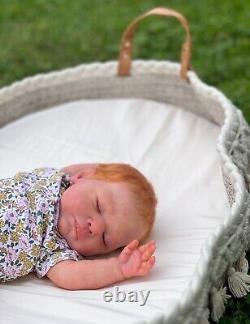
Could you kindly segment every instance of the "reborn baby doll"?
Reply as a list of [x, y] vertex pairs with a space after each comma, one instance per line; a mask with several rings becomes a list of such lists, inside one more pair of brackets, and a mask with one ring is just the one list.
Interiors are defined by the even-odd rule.
[[[46, 275], [53, 283], [59, 287], [72, 290], [81, 289], [95, 289], [136, 276], [142, 276], [147, 274], [155, 263], [155, 258], [153, 254], [156, 248], [155, 240], [143, 245], [139, 245], [150, 232], [154, 223], [157, 200], [152, 186], [140, 172], [128, 164], [75, 164], [60, 170], [53, 168], [43, 168], [35, 169], [31, 172], [19, 172], [14, 177], [0, 180], [0, 282], [13, 280], [34, 271], [39, 278]], [[90, 260], [83, 259], [84, 257], [108, 253], [121, 247], [125, 247], [118, 256], [104, 259]]]

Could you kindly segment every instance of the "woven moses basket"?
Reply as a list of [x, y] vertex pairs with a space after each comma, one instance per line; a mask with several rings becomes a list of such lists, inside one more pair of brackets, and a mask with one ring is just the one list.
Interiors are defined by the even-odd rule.
[[[204, 241], [199, 253], [199, 259], [184, 291], [178, 301], [170, 312], [159, 311], [159, 316], [151, 317], [147, 314], [147, 320], [139, 323], [166, 323], [170, 324], [197, 323], [207, 323], [211, 320], [218, 321], [224, 311], [227, 300], [231, 297], [244, 297], [250, 289], [250, 276], [248, 276], [248, 263], [245, 257], [245, 252], [248, 248], [250, 243], [249, 219], [250, 213], [250, 129], [240, 110], [235, 107], [220, 91], [203, 83], [190, 68], [191, 39], [187, 21], [181, 14], [173, 10], [165, 8], [155, 8], [134, 20], [124, 33], [122, 40], [119, 61], [113, 62], [85, 64], [77, 67], [57, 72], [39, 75], [17, 82], [0, 90], [0, 119], [1, 131], [7, 128], [24, 116], [39, 111], [46, 111], [55, 106], [73, 102], [79, 100], [107, 100], [136, 98], [173, 106], [175, 110], [187, 112], [209, 122], [219, 128], [219, 135], [216, 146], [217, 153], [220, 161], [221, 175], [229, 208], [229, 212]], [[132, 41], [134, 33], [139, 22], [148, 15], [156, 15], [173, 16], [180, 21], [186, 32], [186, 39], [182, 49], [181, 64], [168, 62], [135, 60], [131, 65]], [[17, 292], [17, 287], [21, 289], [22, 284], [27, 285], [28, 280], [18, 286], [5, 285]], [[1, 290], [2, 299], [7, 297], [7, 290]], [[93, 321], [98, 311], [92, 315], [93, 323], [102, 322], [99, 320]], [[36, 317], [37, 323], [45, 323], [40, 318]], [[48, 317], [46, 323], [54, 322]], [[20, 323], [11, 319], [10, 323]], [[57, 289], [50, 286], [44, 287], [50, 289]], [[74, 318], [69, 321], [74, 324]], [[126, 323], [131, 323], [127, 318]], [[185, 151], [182, 158], [185, 159]], [[1, 300], [2, 306], [5, 300]], [[166, 251], [168, 246], [166, 242]]]

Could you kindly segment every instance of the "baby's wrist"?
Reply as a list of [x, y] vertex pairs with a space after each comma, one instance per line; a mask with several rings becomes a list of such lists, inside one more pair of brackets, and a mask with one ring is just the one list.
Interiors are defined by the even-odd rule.
[[118, 281], [122, 281], [126, 280], [125, 276], [123, 274], [120, 263], [118, 259], [118, 257], [113, 257], [112, 260], [113, 258], [114, 269], [117, 280]]

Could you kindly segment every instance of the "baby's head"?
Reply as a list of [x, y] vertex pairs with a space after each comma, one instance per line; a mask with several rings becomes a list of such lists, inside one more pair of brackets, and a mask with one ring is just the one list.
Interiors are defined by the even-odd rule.
[[86, 256], [107, 253], [124, 246], [134, 239], [138, 239], [141, 243], [147, 237], [151, 230], [154, 223], [157, 200], [152, 186], [146, 178], [135, 168], [127, 164], [113, 163], [115, 164], [87, 164], [77, 173], [71, 177], [71, 186], [63, 193], [60, 203], [60, 215], [58, 225], [59, 232], [67, 241], [70, 247], [76, 250], [81, 254]]

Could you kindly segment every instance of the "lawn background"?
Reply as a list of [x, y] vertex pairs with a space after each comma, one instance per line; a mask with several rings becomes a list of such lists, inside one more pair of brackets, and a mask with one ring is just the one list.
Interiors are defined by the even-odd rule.
[[[28, 76], [71, 67], [84, 63], [95, 62], [102, 62], [117, 59], [119, 46], [122, 33], [128, 24], [136, 17], [145, 11], [157, 6], [166, 6], [177, 10], [184, 14], [188, 20], [191, 28], [193, 49], [192, 54], [192, 67], [203, 81], [220, 89], [241, 110], [250, 123], [250, 1], [246, 0], [157, 0], [21, 0], [0, 0], [0, 87], [4, 86]], [[181, 44], [184, 38], [184, 31], [175, 18], [149, 17], [139, 25], [134, 42], [134, 58], [179, 61]], [[239, 300], [233, 299], [229, 301], [226, 312], [219, 324], [245, 324], [250, 323], [250, 295], [244, 299]]]

